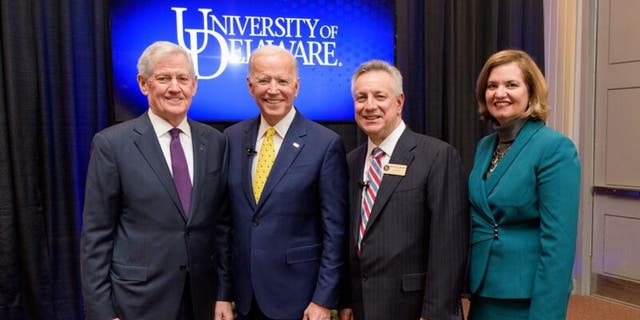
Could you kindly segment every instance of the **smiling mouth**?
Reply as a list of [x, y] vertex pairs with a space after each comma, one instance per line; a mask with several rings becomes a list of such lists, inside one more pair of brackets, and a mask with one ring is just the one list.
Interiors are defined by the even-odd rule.
[[493, 106], [501, 107], [505, 107], [510, 105], [512, 103], [508, 101], [497, 101], [493, 103], [495, 105]]
[[382, 118], [382, 116], [378, 115], [361, 115], [362, 118], [369, 121], [376, 120]]
[[282, 99], [263, 99], [263, 101], [269, 104], [277, 104], [283, 101]]

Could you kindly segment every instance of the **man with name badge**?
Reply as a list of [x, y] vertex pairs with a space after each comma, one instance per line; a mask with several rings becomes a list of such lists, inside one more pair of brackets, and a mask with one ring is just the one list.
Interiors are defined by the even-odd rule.
[[398, 69], [384, 61], [372, 60], [361, 65], [352, 77], [352, 91], [357, 125], [368, 135], [368, 141], [348, 154], [350, 215], [349, 242], [349, 273], [343, 287], [341, 319], [373, 320], [462, 319], [460, 299], [465, 274], [469, 232], [465, 176], [458, 153], [453, 147], [437, 139], [415, 133], [406, 126], [401, 117], [404, 100], [401, 75]]

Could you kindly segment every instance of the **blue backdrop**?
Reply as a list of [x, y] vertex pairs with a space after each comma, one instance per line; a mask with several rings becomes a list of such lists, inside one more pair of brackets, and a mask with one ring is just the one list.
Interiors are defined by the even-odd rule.
[[360, 0], [352, 1], [326, 0], [288, 1], [284, 0], [224, 1], [188, 1], [168, 0], [154, 1], [151, 6], [148, 1], [116, 0], [111, 2], [111, 37], [116, 120], [126, 120], [147, 110], [146, 98], [140, 93], [135, 79], [137, 58], [147, 45], [158, 40], [166, 40], [178, 43], [192, 52], [199, 78], [198, 90], [189, 113], [192, 119], [211, 121], [238, 121], [257, 115], [258, 110], [246, 87], [247, 61], [250, 52], [265, 44], [280, 45], [291, 51], [297, 59], [301, 81], [301, 90], [294, 104], [308, 118], [325, 121], [353, 121], [353, 104], [350, 92], [350, 77], [359, 64], [373, 58], [394, 62], [394, 0]]

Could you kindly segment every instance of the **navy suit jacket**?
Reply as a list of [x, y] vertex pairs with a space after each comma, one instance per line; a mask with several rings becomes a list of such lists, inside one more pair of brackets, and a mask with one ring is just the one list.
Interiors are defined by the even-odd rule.
[[348, 153], [350, 214], [349, 250], [350, 282], [344, 289], [345, 306], [352, 306], [355, 320], [415, 320], [425, 316], [431, 319], [462, 319], [460, 296], [464, 281], [468, 251], [469, 221], [466, 191], [466, 179], [458, 152], [451, 146], [434, 138], [417, 134], [407, 128], [402, 134], [391, 156], [389, 163], [406, 166], [406, 173], [402, 176], [384, 173], [361, 246], [361, 252], [358, 257], [356, 244], [360, 220], [363, 173], [367, 148], [366, 143]]
[[233, 223], [233, 281], [238, 311], [242, 314], [247, 314], [254, 294], [262, 312], [270, 318], [301, 319], [304, 310], [311, 301], [327, 307], [336, 307], [339, 294], [338, 289], [339, 279], [344, 263], [343, 242], [346, 220], [347, 180], [345, 153], [341, 138], [335, 132], [304, 118], [298, 111], [280, 148], [258, 204], [255, 203], [252, 187], [251, 162], [257, 155], [254, 151], [260, 117], [246, 120], [224, 130], [229, 142], [229, 192]]
[[81, 273], [86, 319], [110, 319], [115, 316], [125, 319], [177, 319], [186, 277], [190, 277], [193, 304], [196, 319], [212, 319], [212, 303], [218, 299], [230, 299], [227, 258], [228, 249], [225, 239], [231, 224], [223, 207], [226, 196], [225, 139], [220, 132], [206, 125], [190, 121], [194, 161], [194, 178], [190, 214], [186, 219], [167, 164], [147, 113], [140, 117], [108, 128], [96, 134], [93, 140], [86, 185], [81, 244]]

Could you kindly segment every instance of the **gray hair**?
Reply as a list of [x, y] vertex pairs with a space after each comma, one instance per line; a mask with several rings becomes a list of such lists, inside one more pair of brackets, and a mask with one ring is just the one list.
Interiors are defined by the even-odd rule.
[[195, 77], [195, 70], [192, 58], [190, 52], [178, 45], [168, 41], [157, 41], [148, 46], [143, 52], [139, 58], [137, 66], [138, 71], [138, 75], [147, 78], [153, 74], [153, 69], [155, 68], [155, 64], [158, 58], [164, 57], [171, 54], [181, 54], [185, 56], [189, 65], [189, 72], [192, 77]]
[[249, 70], [249, 75], [251, 75], [252, 63], [253, 57], [263, 54], [268, 55], [276, 54], [281, 53], [286, 54], [290, 59], [292, 61], [294, 74], [293, 73], [294, 78], [299, 78], [298, 72], [298, 68], [297, 61], [293, 55], [287, 50], [279, 46], [271, 45], [265, 45], [254, 50], [250, 55], [248, 64]]
[[391, 76], [395, 93], [397, 95], [403, 94], [402, 76], [399, 70], [394, 66], [385, 61], [379, 60], [370, 60], [365, 62], [358, 67], [354, 73], [351, 80], [351, 91], [353, 96], [355, 94], [354, 90], [355, 82], [359, 77], [368, 72], [375, 71], [382, 71], [387, 73]]

